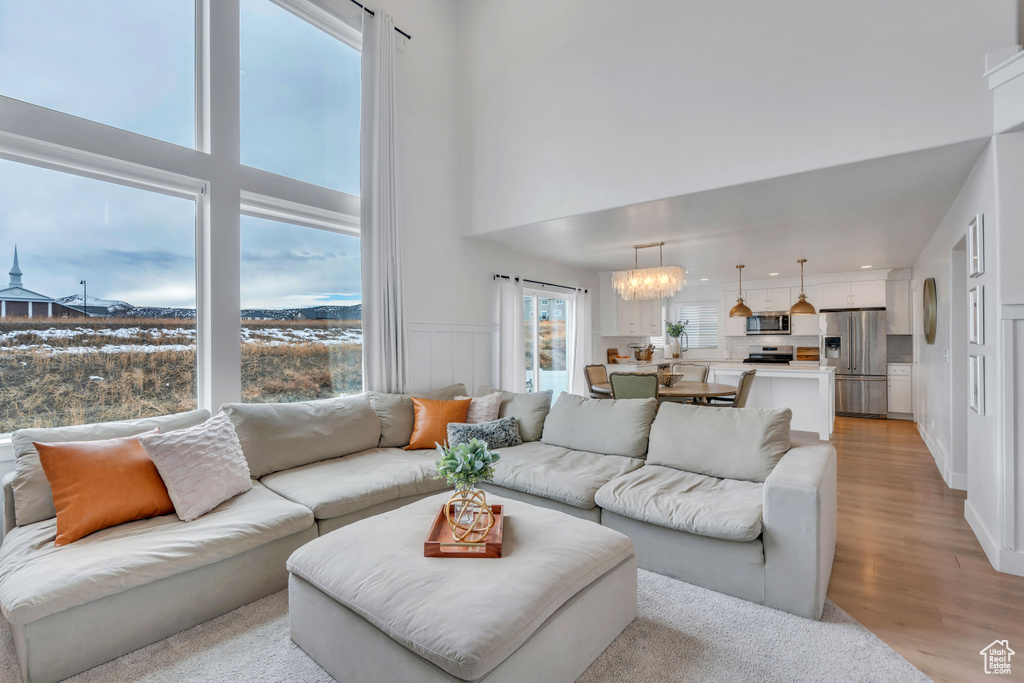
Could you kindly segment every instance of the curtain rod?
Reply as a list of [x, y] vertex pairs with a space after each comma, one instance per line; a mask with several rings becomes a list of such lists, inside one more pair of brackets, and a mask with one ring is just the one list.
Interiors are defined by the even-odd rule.
[[[357, 0], [349, 0], [369, 14], [371, 16], [375, 16], [375, 11], [368, 8]], [[406, 38], [411, 40], [412, 36], [396, 26], [393, 29], [402, 35]]]
[[512, 279], [523, 282], [545, 286], [561, 288], [576, 291], [581, 291], [588, 294], [588, 289], [583, 289], [576, 287], [557, 284], [516, 277], [512, 278], [511, 276], [499, 274], [495, 274], [492, 279]]

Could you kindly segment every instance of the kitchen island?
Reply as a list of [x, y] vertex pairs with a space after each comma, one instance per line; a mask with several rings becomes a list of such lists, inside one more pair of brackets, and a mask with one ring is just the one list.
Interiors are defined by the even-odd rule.
[[783, 364], [746, 364], [733, 362], [693, 361], [688, 362], [708, 364], [710, 368], [709, 382], [736, 385], [742, 372], [754, 368], [756, 372], [746, 406], [755, 408], [786, 407], [791, 409], [793, 414], [791, 429], [799, 431], [816, 432], [821, 440], [829, 440], [834, 428], [835, 408], [835, 368], [830, 366], [791, 366]]

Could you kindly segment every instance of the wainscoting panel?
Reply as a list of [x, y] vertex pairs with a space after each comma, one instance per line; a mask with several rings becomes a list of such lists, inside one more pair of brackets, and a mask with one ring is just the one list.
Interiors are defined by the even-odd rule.
[[413, 391], [427, 391], [457, 383], [464, 383], [471, 395], [480, 384], [492, 384], [495, 372], [494, 352], [496, 335], [496, 325], [412, 322], [408, 323], [410, 339], [410, 378]]

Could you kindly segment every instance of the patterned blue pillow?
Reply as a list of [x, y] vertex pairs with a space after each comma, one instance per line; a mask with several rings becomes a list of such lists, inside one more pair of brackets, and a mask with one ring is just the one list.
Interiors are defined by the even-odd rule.
[[448, 445], [452, 447], [462, 443], [467, 443], [474, 438], [481, 440], [487, 443], [489, 449], [517, 446], [523, 443], [520, 433], [517, 418], [510, 416], [487, 422], [471, 424], [467, 423], [448, 423], [447, 428]]

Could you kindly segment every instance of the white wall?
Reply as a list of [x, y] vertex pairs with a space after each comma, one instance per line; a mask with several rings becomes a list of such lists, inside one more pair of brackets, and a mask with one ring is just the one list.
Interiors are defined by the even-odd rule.
[[470, 230], [486, 231], [989, 136], [992, 129], [992, 105], [981, 73], [985, 54], [1016, 43], [1016, 8], [1010, 0], [868, 0], [856, 4], [782, 0], [766, 3], [591, 0], [475, 0], [459, 4], [460, 37], [464, 42], [466, 191]]
[[[955, 345], [953, 335], [968, 336], [967, 327], [950, 325], [954, 315], [954, 302], [965, 308], [968, 288], [980, 284], [986, 285], [986, 346], [969, 345], [968, 353], [990, 355], [988, 373], [993, 380], [997, 377], [995, 314], [997, 310], [995, 289], [998, 222], [994, 144], [990, 144], [976, 164], [963, 188], [941, 224], [914, 266], [914, 315], [916, 416], [921, 430], [947, 483], [951, 485], [967, 482], [968, 496], [987, 524], [995, 524], [999, 517], [995, 496], [983, 494], [997, 490], [996, 410], [994, 386], [989, 386], [989, 412], [981, 417], [971, 412], [968, 416], [967, 453], [953, 446], [952, 426], [955, 412], [960, 421], [967, 404], [966, 393], [953, 391], [952, 367], [966, 372], [965, 358], [951, 356], [953, 347], [967, 348], [962, 339]], [[954, 286], [953, 248], [964, 238], [969, 220], [977, 213], [984, 213], [989, 266], [983, 278], [961, 280]], [[921, 330], [923, 280], [930, 277], [935, 277], [938, 315], [935, 344], [925, 343]], [[957, 386], [966, 386], [966, 382], [958, 381]], [[965, 252], [955, 251], [957, 258]]]
[[[460, 202], [464, 192], [459, 186], [460, 128], [460, 98], [457, 17], [465, 8], [454, 0], [382, 0], [376, 4], [391, 13], [397, 26], [414, 36], [401, 50], [397, 60], [399, 160], [399, 190], [403, 232], [407, 317], [410, 322], [476, 324], [495, 323], [493, 273], [517, 275], [532, 279], [594, 289], [598, 285], [595, 273], [478, 244], [462, 238]], [[338, 12], [348, 12], [349, 0], [323, 0], [326, 6], [337, 6]]]

